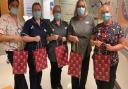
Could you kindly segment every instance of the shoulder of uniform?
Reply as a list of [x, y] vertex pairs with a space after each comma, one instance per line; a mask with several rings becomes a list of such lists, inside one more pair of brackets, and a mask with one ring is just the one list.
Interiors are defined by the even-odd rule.
[[121, 28], [121, 25], [117, 22], [113, 22], [113, 26], [114, 24], [117, 28]]
[[33, 19], [31, 18], [32, 19], [28, 19], [25, 23], [25, 25], [29, 25], [32, 24]]
[[66, 25], [68, 25], [68, 22], [67, 22], [63, 20], [62, 19], [62, 23]]
[[42, 21], [46, 22], [46, 23], [50, 22], [50, 19], [42, 19]]
[[1, 16], [1, 19], [7, 19], [11, 16], [9, 14], [5, 14]]

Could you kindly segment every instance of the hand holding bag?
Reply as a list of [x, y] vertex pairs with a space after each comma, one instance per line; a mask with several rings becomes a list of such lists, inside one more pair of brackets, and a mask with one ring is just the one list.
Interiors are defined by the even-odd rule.
[[60, 68], [67, 65], [68, 63], [68, 50], [66, 45], [65, 44], [61, 44], [63, 45], [60, 45], [55, 48], [55, 52], [57, 61], [58, 67], [60, 67]]
[[[27, 69], [27, 64], [28, 56], [28, 52], [23, 50], [16, 50], [14, 51], [13, 52], [13, 65], [12, 63], [13, 67], [13, 74], [22, 74], [26, 73]], [[23, 47], [23, 42], [22, 45]]]
[[[81, 69], [82, 65], [83, 55], [81, 52], [76, 52], [78, 51], [74, 52], [71, 52], [70, 55], [69, 63], [68, 70], [68, 74], [72, 76], [74, 76], [80, 78], [81, 76]], [[77, 45], [76, 48], [77, 50], [77, 46], [79, 45], [75, 44]]]
[[105, 81], [109, 81], [110, 77], [110, 62], [111, 56], [109, 55], [98, 54], [94, 54], [93, 56], [94, 64], [94, 78], [97, 80]]
[[37, 50], [36, 48], [33, 52], [35, 66], [36, 71], [38, 72], [42, 71], [42, 70], [47, 68], [48, 66], [47, 61], [47, 57], [46, 48], [40, 47], [42, 48], [39, 48], [39, 44], [42, 45], [41, 40], [38, 44]]

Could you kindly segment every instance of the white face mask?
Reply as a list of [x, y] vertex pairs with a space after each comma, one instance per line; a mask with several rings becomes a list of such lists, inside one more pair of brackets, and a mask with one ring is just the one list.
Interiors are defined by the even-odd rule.
[[10, 10], [13, 15], [17, 15], [18, 13], [18, 8], [16, 8], [12, 7]]
[[102, 17], [104, 21], [108, 21], [111, 17], [111, 13], [107, 12], [108, 13], [104, 13], [102, 16]]
[[86, 10], [85, 8], [81, 7], [79, 8], [77, 8], [77, 12], [79, 16], [83, 16], [85, 14]]

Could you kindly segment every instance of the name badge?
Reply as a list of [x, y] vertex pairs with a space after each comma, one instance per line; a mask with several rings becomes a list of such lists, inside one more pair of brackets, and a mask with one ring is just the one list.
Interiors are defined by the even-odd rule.
[[21, 33], [21, 29], [19, 27], [18, 29], [18, 33]]
[[89, 21], [85, 21], [85, 24], [89, 24]]
[[44, 32], [47, 32], [46, 28], [45, 30], [44, 28]]
[[67, 28], [68, 27], [65, 27], [65, 31]]

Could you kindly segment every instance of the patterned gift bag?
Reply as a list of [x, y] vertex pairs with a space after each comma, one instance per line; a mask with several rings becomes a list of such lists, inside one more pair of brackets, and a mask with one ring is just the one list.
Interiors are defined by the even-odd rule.
[[94, 64], [94, 76], [96, 80], [107, 81], [109, 81], [110, 77], [110, 60], [111, 56], [109, 55], [103, 55], [99, 54], [98, 56], [98, 54], [94, 54], [93, 56]]
[[42, 70], [47, 68], [48, 67], [47, 62], [47, 57], [46, 48], [41, 48], [37, 49], [33, 51], [34, 59], [35, 67], [37, 72], [43, 71]]
[[26, 73], [27, 69], [27, 64], [28, 56], [28, 52], [26, 51], [17, 51], [19, 50], [13, 52], [13, 74], [22, 74]]
[[83, 54], [81, 53], [75, 52], [71, 52], [70, 55], [69, 63], [68, 72], [69, 75], [74, 76], [80, 78], [81, 76], [81, 70], [82, 64]]
[[61, 45], [57, 47], [56, 46], [55, 51], [56, 57], [58, 65], [58, 67], [62, 67], [68, 64], [68, 50], [66, 46], [67, 45]]

